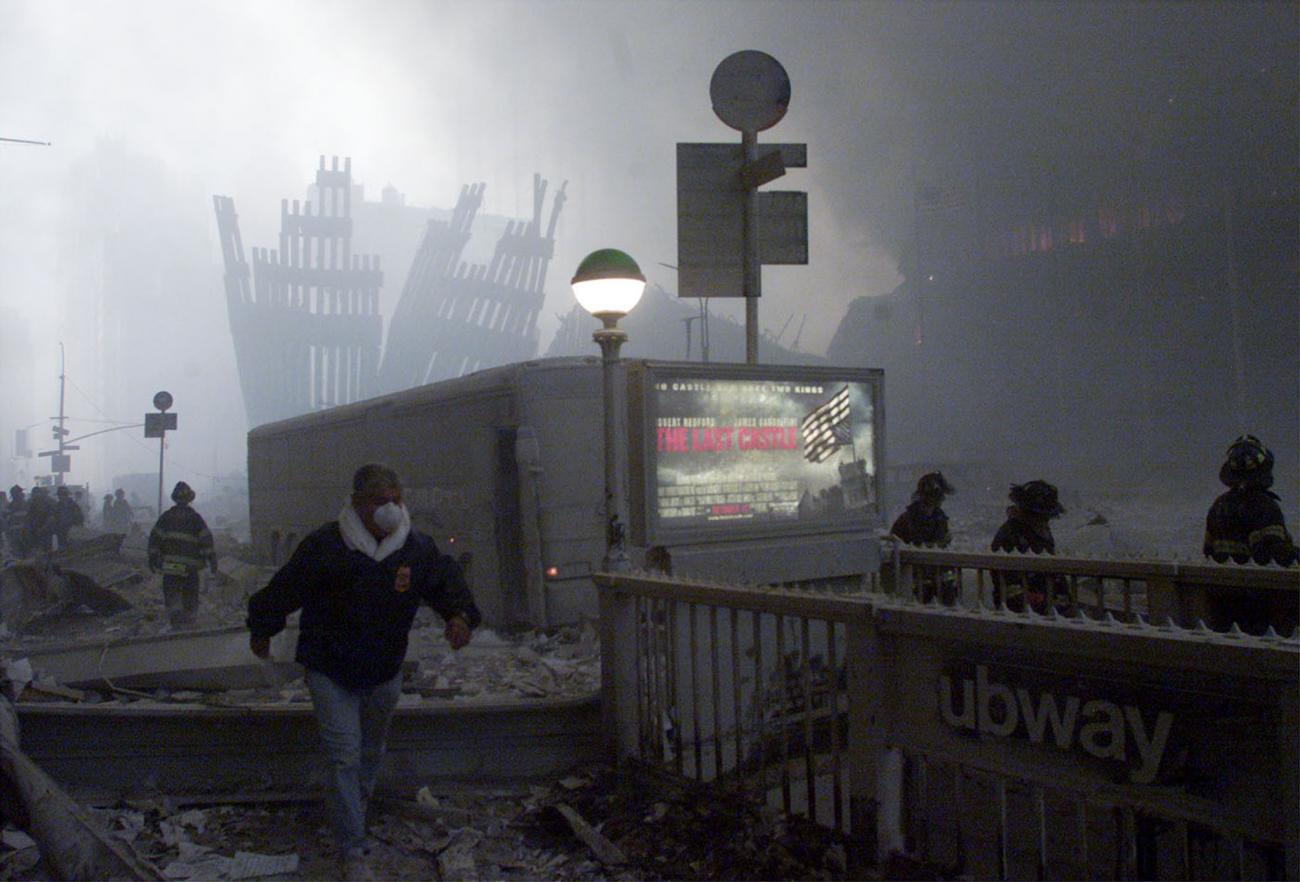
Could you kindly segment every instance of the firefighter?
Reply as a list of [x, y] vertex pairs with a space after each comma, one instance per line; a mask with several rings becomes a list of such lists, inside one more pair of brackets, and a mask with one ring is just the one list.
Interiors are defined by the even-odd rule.
[[[993, 551], [1055, 555], [1055, 543], [1050, 524], [1051, 520], [1066, 512], [1059, 501], [1057, 487], [1043, 480], [1034, 480], [1020, 485], [1011, 485], [1009, 497], [1012, 504], [1006, 510], [1007, 519], [996, 533], [991, 546]], [[1073, 605], [1075, 601], [1072, 589], [1067, 580], [1058, 575], [1048, 576], [1039, 572], [1023, 573], [1004, 572], [994, 574], [994, 601], [1014, 611], [1023, 611], [1026, 605], [1040, 613], [1047, 611], [1047, 596], [1049, 589], [1054, 596], [1054, 605]]]
[[947, 516], [941, 507], [945, 497], [955, 492], [955, 488], [945, 479], [940, 471], [924, 474], [918, 481], [910, 502], [905, 511], [895, 520], [890, 532], [907, 544], [947, 547], [951, 540]]
[[49, 553], [56, 528], [56, 507], [45, 486], [38, 486], [33, 488], [28, 505], [24, 527], [26, 548], [29, 555], [36, 552]]
[[[938, 470], [921, 476], [908, 506], [894, 521], [890, 533], [906, 544], [946, 548], [951, 541], [947, 515], [941, 507], [945, 497], [956, 491]], [[913, 571], [917, 597], [924, 602], [930, 602], [938, 592], [942, 603], [950, 605], [955, 601], [957, 593], [956, 570], [917, 566]]]
[[60, 485], [56, 490], [56, 497], [54, 524], [59, 549], [67, 548], [69, 537], [69, 531], [71, 527], [84, 525], [84, 514], [80, 505], [73, 497], [67, 485]]
[[134, 514], [131, 504], [127, 500], [125, 490], [119, 487], [115, 492], [110, 511], [112, 518], [112, 524], [109, 528], [109, 532], [124, 533], [129, 533], [133, 522]]
[[204, 520], [191, 506], [197, 494], [182, 480], [176, 484], [171, 494], [174, 505], [160, 516], [151, 531], [148, 541], [149, 566], [153, 572], [162, 572], [164, 601], [172, 627], [186, 627], [194, 624], [198, 607], [199, 572], [206, 563], [214, 574], [218, 571], [212, 536]]
[[1219, 473], [1219, 480], [1229, 488], [1214, 501], [1207, 514], [1203, 548], [1204, 555], [1220, 563], [1231, 560], [1237, 563], [1275, 564], [1293, 567], [1297, 562], [1297, 549], [1285, 525], [1278, 496], [1272, 492], [1274, 455], [1253, 435], [1242, 435], [1231, 444]]
[[3, 527], [4, 536], [8, 542], [11, 553], [16, 557], [22, 558], [27, 556], [26, 532], [26, 517], [28, 506], [24, 488], [16, 484], [9, 489], [9, 504], [6, 511]]

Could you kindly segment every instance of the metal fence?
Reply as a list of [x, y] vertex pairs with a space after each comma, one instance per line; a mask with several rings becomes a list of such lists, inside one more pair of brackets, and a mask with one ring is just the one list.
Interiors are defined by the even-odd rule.
[[1048, 615], [1084, 614], [1099, 618], [1110, 615], [1127, 622], [1173, 623], [1182, 627], [1265, 634], [1291, 635], [1297, 627], [1300, 604], [1300, 568], [1270, 566], [1113, 559], [960, 551], [913, 546], [887, 540], [884, 547], [887, 563], [880, 579], [871, 574], [861, 579], [863, 591], [911, 596], [924, 603], [956, 604], [967, 607], [1004, 608]]
[[[1068, 562], [1082, 586], [1100, 583], [1100, 601], [1068, 614], [1011, 613], [979, 595], [995, 571], [1037, 572], [1049, 560], [917, 550], [899, 553], [899, 578], [841, 594], [844, 584], [775, 589], [715, 584], [642, 574], [600, 574], [605, 726], [619, 752], [697, 780], [711, 781], [841, 831], [879, 857], [899, 851], [936, 873], [986, 878], [1288, 878], [1297, 877], [1297, 711], [1300, 641], [1268, 632], [1259, 637], [1149, 621], [1151, 585], [1168, 584], [1176, 604], [1207, 576], [1169, 563], [1134, 569], [1131, 562]], [[918, 568], [959, 569], [962, 592], [947, 606], [937, 594], [918, 604], [915, 589]]]
[[681, 582], [652, 576], [617, 576], [602, 597], [605, 704], [623, 752], [699, 781], [715, 781], [838, 829], [849, 831], [848, 787], [846, 649], [863, 620], [867, 600], [796, 591]]

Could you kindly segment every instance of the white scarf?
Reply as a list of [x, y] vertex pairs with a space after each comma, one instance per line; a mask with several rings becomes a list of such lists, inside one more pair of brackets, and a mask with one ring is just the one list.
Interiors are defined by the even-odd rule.
[[402, 523], [395, 531], [384, 537], [382, 541], [376, 540], [366, 527], [349, 501], [343, 507], [338, 516], [338, 523], [343, 541], [348, 548], [359, 551], [377, 561], [381, 561], [404, 545], [411, 528], [409, 513], [404, 505], [401, 506], [402, 516]]

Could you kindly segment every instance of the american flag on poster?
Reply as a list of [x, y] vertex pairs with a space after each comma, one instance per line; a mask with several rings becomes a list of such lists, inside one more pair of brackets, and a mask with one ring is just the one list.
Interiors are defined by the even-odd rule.
[[801, 422], [801, 432], [804, 442], [804, 456], [810, 462], [819, 463], [825, 460], [838, 448], [852, 443], [849, 392], [846, 385], [827, 401], [807, 414]]

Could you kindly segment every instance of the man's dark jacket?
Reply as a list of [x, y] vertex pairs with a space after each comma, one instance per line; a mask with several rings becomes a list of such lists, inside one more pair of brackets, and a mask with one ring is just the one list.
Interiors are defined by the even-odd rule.
[[346, 688], [363, 689], [385, 682], [397, 674], [405, 657], [410, 628], [421, 598], [445, 619], [460, 614], [472, 629], [482, 620], [457, 561], [440, 553], [431, 537], [412, 530], [403, 546], [380, 562], [345, 545], [337, 523], [331, 522], [304, 538], [288, 561], [261, 590], [250, 596], [247, 624], [254, 637], [270, 638], [285, 627], [285, 617], [301, 607], [296, 661], [310, 669], [325, 674]]

